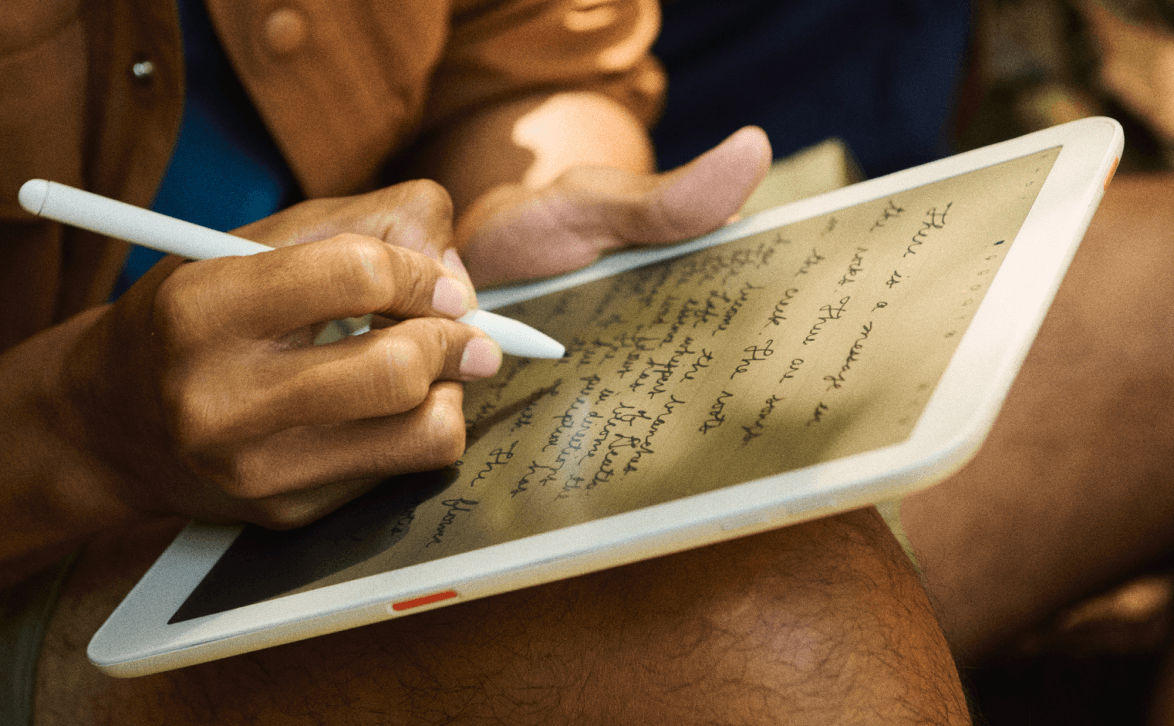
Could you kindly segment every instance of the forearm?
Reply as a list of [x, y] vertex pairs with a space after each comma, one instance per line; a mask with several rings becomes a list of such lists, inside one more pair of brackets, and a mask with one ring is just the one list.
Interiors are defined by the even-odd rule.
[[91, 311], [30, 339], [0, 355], [0, 408], [6, 412], [1, 430], [0, 463], [4, 472], [4, 483], [0, 493], [0, 586], [15, 582], [60, 558], [100, 531], [137, 518], [109, 495], [102, 484], [102, 469], [78, 441], [84, 435], [61, 386], [64, 362], [69, 359], [74, 339], [92, 325], [100, 311]]
[[512, 187], [537, 189], [547, 185], [572, 166], [583, 165], [605, 166], [640, 173], [652, 172], [656, 162], [645, 126], [627, 109], [604, 94], [587, 91], [564, 91], [526, 97], [485, 109], [432, 136], [418, 154], [414, 172], [440, 182], [451, 194], [458, 221], [486, 197]]

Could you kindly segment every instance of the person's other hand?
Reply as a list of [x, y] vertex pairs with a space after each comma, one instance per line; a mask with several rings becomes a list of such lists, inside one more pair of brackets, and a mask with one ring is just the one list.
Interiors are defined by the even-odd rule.
[[496, 187], [471, 206], [458, 223], [455, 241], [477, 286], [559, 274], [588, 265], [605, 252], [630, 245], [675, 243], [712, 231], [730, 220], [768, 172], [772, 151], [763, 130], [747, 126], [726, 139], [723, 143], [680, 168], [659, 174], [642, 174], [601, 166], [574, 166], [542, 189], [530, 189], [520, 185]]
[[[340, 221], [346, 214], [327, 215], [317, 227], [294, 224], [305, 209], [251, 226], [249, 237], [274, 246], [358, 226], [379, 236], [342, 234], [257, 255], [185, 263], [170, 258], [152, 270], [114, 305], [85, 315], [91, 320], [64, 357], [62, 386], [72, 402], [70, 427], [83, 441], [76, 449], [92, 454], [110, 504], [142, 516], [179, 514], [219, 520], [241, 520], [283, 529], [316, 519], [369, 488], [381, 477], [449, 465], [463, 453], [464, 431], [460, 382], [492, 375], [501, 363], [501, 349], [477, 330], [453, 321], [476, 303], [455, 253], [440, 254], [452, 234], [447, 197], [433, 185], [407, 184], [402, 203], [365, 216], [368, 226]], [[402, 322], [323, 346], [310, 345], [310, 331], [316, 323], [370, 313]], [[386, 201], [405, 191], [392, 189], [367, 198]], [[363, 205], [337, 199], [339, 209], [361, 209]], [[370, 219], [383, 219], [382, 233], [370, 226]], [[428, 248], [427, 255], [408, 247]]]

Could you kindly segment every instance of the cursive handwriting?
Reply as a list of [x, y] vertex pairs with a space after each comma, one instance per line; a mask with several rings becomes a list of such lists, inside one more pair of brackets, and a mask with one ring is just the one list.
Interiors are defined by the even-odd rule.
[[762, 347], [756, 346], [747, 347], [742, 351], [751, 354], [743, 359], [730, 376], [731, 381], [736, 376], [747, 372], [752, 363], [765, 360], [775, 353], [772, 347], [773, 339], [767, 341]]
[[863, 262], [864, 264], [864, 253], [869, 251], [865, 248], [859, 246], [853, 254], [853, 258], [849, 265], [847, 270], [837, 285], [842, 287], [843, 285], [856, 282], [856, 277], [864, 271]]
[[662, 409], [650, 425], [648, 431], [641, 441], [639, 446], [635, 447], [635, 452], [624, 467], [624, 473], [632, 473], [638, 471], [639, 460], [646, 454], [653, 454], [652, 440], [674, 411], [677, 406], [685, 404], [687, 402], [677, 399], [670, 393], [670, 399], [662, 405]]
[[637, 420], [651, 420], [645, 411], [636, 409], [636, 407], [621, 403], [614, 408], [611, 415], [604, 424], [599, 435], [592, 442], [592, 447], [583, 458], [590, 458], [594, 456], [610, 435], [613, 428], [621, 424], [630, 426]]
[[710, 334], [714, 337], [719, 332], [728, 330], [733, 319], [751, 297], [751, 293], [756, 290], [761, 290], [765, 286], [756, 286], [748, 282], [744, 282], [738, 294], [738, 297], [733, 300], [730, 306], [723, 315], [721, 321]]
[[766, 400], [755, 421], [748, 425], [742, 427], [744, 432], [742, 440], [743, 446], [748, 445], [753, 439], [762, 435], [765, 429], [764, 421], [775, 411], [776, 404], [780, 403], [785, 399], [772, 395]]
[[825, 258], [819, 254], [814, 247], [801, 265], [795, 276], [805, 275], [809, 273], [813, 267], [824, 260]]
[[484, 479], [497, 467], [508, 463], [513, 456], [513, 450], [520, 441], [514, 440], [507, 449], [503, 448], [498, 448], [490, 452], [484, 466], [473, 479], [470, 483], [469, 487], [474, 487], [478, 482]]
[[559, 446], [561, 437], [575, 425], [577, 414], [589, 405], [591, 393], [595, 391], [601, 380], [599, 376], [594, 375], [579, 379], [584, 383], [577, 396], [568, 409], [563, 414], [552, 418], [560, 423], [549, 433], [547, 442], [541, 450]]
[[824, 377], [825, 381], [829, 382], [828, 390], [841, 388], [846, 380], [845, 376], [852, 368], [853, 364], [859, 360], [859, 356], [864, 347], [864, 343], [872, 332], [873, 324], [871, 321], [863, 326], [861, 333], [854, 342], [843, 364], [838, 372]]
[[698, 372], [707, 368], [714, 359], [713, 353], [703, 348], [702, 348], [698, 357], [691, 365], [690, 370], [682, 375], [682, 381], [696, 380], [695, 379]]
[[798, 358], [794, 358], [788, 365], [788, 369], [779, 380], [779, 384], [788, 379], [793, 379], [800, 368], [804, 364], [804, 359]]
[[708, 418], [702, 423], [698, 430], [701, 434], [706, 434], [711, 430], [718, 428], [726, 421], [723, 412], [726, 402], [734, 395], [723, 390], [711, 406], [708, 414]]
[[778, 326], [787, 319], [785, 315], [786, 309], [790, 304], [791, 300], [798, 294], [799, 290], [796, 288], [789, 288], [783, 291], [783, 297], [777, 301], [772, 312], [763, 327], [766, 327], [771, 325]]
[[472, 507], [477, 505], [479, 501], [460, 498], [442, 501], [441, 505], [448, 508], [446, 514], [442, 517], [433, 534], [431, 539], [424, 547], [430, 547], [437, 544], [441, 544], [448, 528], [454, 524], [459, 512], [469, 513], [473, 511]]
[[874, 223], [869, 231], [871, 232], [884, 227], [887, 222], [900, 216], [905, 210], [899, 207], [890, 199], [887, 203], [886, 207], [882, 210], [881, 215]]
[[846, 296], [840, 299], [838, 303], [830, 303], [821, 307], [820, 310], [821, 314], [817, 319], [802, 342], [805, 346], [814, 342], [826, 323], [834, 320], [838, 320], [843, 316], [847, 304], [850, 300], [852, 296]]
[[922, 221], [921, 227], [913, 236], [911, 242], [903, 256], [916, 255], [916, 249], [927, 241], [932, 230], [944, 229], [946, 222], [946, 216], [953, 202], [947, 204], [940, 212], [936, 206], [926, 212], [926, 219]]

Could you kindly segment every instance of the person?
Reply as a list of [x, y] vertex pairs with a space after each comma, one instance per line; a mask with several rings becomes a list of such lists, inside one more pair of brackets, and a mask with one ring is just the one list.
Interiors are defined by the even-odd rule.
[[[388, 474], [436, 466], [459, 456], [463, 434], [459, 381], [492, 375], [501, 355], [489, 340], [451, 319], [475, 303], [472, 285], [574, 269], [615, 246], [675, 242], [717, 226], [732, 215], [765, 171], [771, 151], [761, 131], [746, 129], [681, 168], [656, 175], [646, 127], [655, 113], [663, 79], [647, 50], [658, 28], [652, 0], [399, 3], [387, 8], [311, 1], [273, 9], [209, 0], [206, 9], [223, 49], [304, 201], [236, 229], [237, 234], [283, 249], [250, 258], [160, 262], [112, 303], [104, 303], [125, 249], [114, 242], [32, 219], [15, 207], [16, 190], [26, 178], [47, 177], [141, 205], [149, 203], [163, 178], [183, 107], [180, 21], [172, 4], [111, 0], [100, 3], [23, 6], [6, 14], [0, 67], [2, 272], [4, 486], [0, 551], [4, 582], [36, 585], [31, 609], [52, 612], [39, 662], [17, 653], [9, 721], [26, 720], [34, 680], [36, 723], [139, 722], [601, 722], [826, 721], [965, 722], [965, 706], [946, 644], [916, 572], [874, 510], [862, 510], [696, 551], [160, 675], [120, 682], [85, 664], [84, 642], [185, 516], [202, 516], [290, 528], [319, 516]], [[402, 321], [336, 348], [306, 346], [318, 321], [370, 311]], [[74, 566], [33, 574], [78, 549]], [[37, 642], [37, 623], [6, 644]]]
[[[586, 264], [606, 248], [629, 242], [675, 241], [716, 226], [732, 214], [764, 169], [769, 152], [760, 132], [747, 131], [687, 169], [654, 178], [640, 116], [652, 112], [639, 83], [658, 82], [644, 51], [656, 21], [636, 2], [603, 28], [557, 31], [535, 55], [551, 54], [557, 68], [494, 58], [494, 43], [520, 42], [573, 12], [556, 6], [537, 19], [515, 18], [516, 10], [482, 11], [477, 23], [455, 28], [441, 63], [439, 38], [404, 44], [404, 54], [436, 57], [430, 91], [436, 102], [424, 107], [424, 68], [413, 69], [418, 85], [403, 91], [371, 81], [333, 89], [339, 117], [308, 124], [279, 87], [255, 90], [298, 184], [313, 199], [239, 229], [238, 234], [276, 246], [315, 241], [269, 257], [160, 267], [108, 307], [85, 305], [107, 294], [119, 246], [12, 211], [6, 229], [12, 252], [5, 291], [27, 303], [6, 305], [10, 407], [20, 424], [10, 424], [8, 526], [0, 548], [11, 574], [45, 564], [96, 531], [147, 514], [171, 513], [295, 527], [353, 496], [368, 482], [375, 476], [450, 463], [462, 448], [458, 399], [431, 383], [491, 375], [501, 354], [483, 336], [443, 323], [475, 303], [452, 244], [460, 247], [477, 284], [558, 272]], [[6, 167], [4, 194], [10, 201], [23, 178], [47, 177], [139, 202], [159, 182], [147, 170], [161, 171], [167, 147], [147, 148], [159, 130], [139, 119], [100, 119], [127, 127], [111, 145], [135, 162], [122, 166], [113, 158], [83, 159], [75, 145], [34, 136], [62, 131], [35, 114], [72, 116], [72, 109], [47, 105], [27, 103], [15, 133], [5, 136], [16, 162]], [[312, 348], [271, 361], [264, 348], [292, 347], [304, 326], [348, 311], [414, 319], [348, 345], [371, 350], [359, 365], [349, 363], [350, 351]], [[372, 158], [390, 155], [410, 132], [430, 139], [412, 150], [441, 186], [423, 180], [342, 199], [336, 195], [365, 190], [378, 170]], [[173, 48], [160, 46], [147, 91], [159, 95], [180, 77]], [[321, 138], [375, 110], [363, 104], [384, 106], [386, 118], [325, 144]], [[506, 66], [474, 91], [445, 75], [465, 63], [474, 79], [500, 61]], [[127, 61], [121, 81], [130, 99], [112, 98], [97, 113], [121, 114], [143, 89], [134, 88]], [[270, 45], [314, 21], [277, 13]], [[66, 165], [127, 179], [61, 178]], [[494, 29], [494, 42], [460, 41], [460, 31], [477, 38], [479, 24]], [[579, 55], [556, 50], [566, 34], [586, 46]], [[583, 68], [605, 50], [614, 68]], [[460, 117], [447, 125], [426, 118], [417, 130], [406, 125], [420, 117]], [[544, 91], [561, 73], [568, 90]], [[226, 50], [244, 33], [225, 30]], [[377, 245], [341, 234], [356, 234], [393, 244]], [[351, 59], [322, 53], [326, 61], [342, 65]], [[61, 322], [37, 337], [23, 332]], [[377, 418], [386, 432], [357, 422]], [[50, 42], [72, 42], [67, 28]], [[223, 28], [249, 27], [222, 17]], [[177, 482], [164, 493], [155, 481]], [[187, 310], [200, 299], [198, 320]], [[430, 265], [403, 250], [434, 258]], [[51, 416], [38, 406], [53, 401]], [[433, 18], [435, 36], [446, 28]], [[42, 279], [60, 269], [58, 281]]]

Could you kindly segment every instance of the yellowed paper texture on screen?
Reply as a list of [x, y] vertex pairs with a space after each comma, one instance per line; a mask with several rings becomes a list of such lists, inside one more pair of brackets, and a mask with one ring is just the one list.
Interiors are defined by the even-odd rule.
[[469, 444], [451, 485], [406, 516], [395, 547], [317, 583], [315, 587], [438, 558], [899, 443], [910, 434], [1026, 216], [1059, 151], [1051, 149], [499, 310], [551, 334], [569, 347], [563, 360], [508, 359], [497, 377], [465, 387]]

